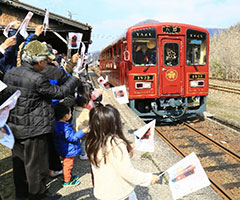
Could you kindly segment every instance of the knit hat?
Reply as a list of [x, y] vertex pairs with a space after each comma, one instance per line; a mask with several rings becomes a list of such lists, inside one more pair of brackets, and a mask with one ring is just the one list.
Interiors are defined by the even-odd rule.
[[55, 59], [55, 56], [49, 51], [47, 45], [43, 43], [36, 40], [30, 42], [24, 47], [23, 51], [25, 51], [25, 53], [29, 56], [46, 56], [51, 59]]

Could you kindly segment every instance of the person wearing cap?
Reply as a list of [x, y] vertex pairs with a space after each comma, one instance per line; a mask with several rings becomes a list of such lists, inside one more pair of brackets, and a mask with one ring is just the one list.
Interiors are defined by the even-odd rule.
[[76, 76], [72, 76], [61, 86], [50, 84], [49, 79], [43, 74], [41, 72], [46, 66], [49, 59], [55, 59], [54, 55], [50, 53], [46, 45], [36, 40], [26, 45], [21, 56], [22, 62], [21, 67], [17, 67], [10, 70], [4, 75], [4, 81], [8, 86], [5, 90], [4, 95], [8, 95], [18, 89], [22, 92], [15, 107], [10, 114], [8, 124], [14, 134], [15, 142], [12, 152], [14, 181], [15, 185], [16, 198], [41, 199], [47, 196], [51, 196], [47, 190], [46, 183], [48, 176], [49, 163], [48, 162], [48, 143], [47, 141], [48, 135], [54, 131], [55, 118], [51, 100], [52, 98], [61, 99], [69, 95], [75, 88], [78, 84], [80, 78]]
[[136, 50], [135, 55], [136, 55], [135, 60], [135, 64], [147, 64], [149, 63], [150, 55], [149, 50], [148, 52], [148, 47], [145, 45], [139, 45]]
[[134, 56], [134, 60], [135, 64], [141, 65], [148, 64], [156, 64], [156, 52], [154, 52], [154, 51], [156, 47], [156, 41], [152, 39], [148, 39], [150, 40], [145, 44], [138, 44], [136, 48], [136, 50]]

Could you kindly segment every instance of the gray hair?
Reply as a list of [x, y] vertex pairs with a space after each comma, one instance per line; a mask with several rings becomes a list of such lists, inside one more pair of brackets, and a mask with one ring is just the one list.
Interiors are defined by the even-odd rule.
[[44, 60], [48, 58], [47, 56], [31, 56], [27, 55], [24, 51], [22, 55], [21, 54], [21, 59], [22, 61], [27, 63], [31, 65], [33, 65], [39, 62], [40, 61]]

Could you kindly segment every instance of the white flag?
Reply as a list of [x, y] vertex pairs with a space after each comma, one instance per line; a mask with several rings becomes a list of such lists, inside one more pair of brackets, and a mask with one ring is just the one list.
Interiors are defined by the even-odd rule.
[[16, 21], [17, 20], [10, 22], [5, 28], [3, 32], [4, 36], [8, 38], [8, 34], [10, 29], [12, 26]]
[[[129, 103], [128, 95], [127, 93], [126, 86], [124, 85], [121, 86], [113, 87], [112, 90], [114, 98], [116, 99], [119, 104], [124, 104]], [[106, 79], [108, 79], [107, 77], [103, 83], [102, 83], [104, 88], [108, 88], [109, 86], [108, 81], [106, 81]]]
[[110, 88], [110, 86], [108, 80], [108, 76], [106, 75], [105, 79], [101, 76], [99, 77], [97, 81], [98, 81], [98, 84], [100, 88], [105, 88], [106, 89]]
[[46, 32], [49, 26], [49, 12], [48, 8], [46, 9], [44, 10], [46, 10], [44, 19], [43, 23], [44, 31], [44, 37], [46, 34]]
[[18, 90], [5, 101], [0, 107], [0, 127], [3, 127], [5, 125], [9, 115], [10, 110], [14, 108], [16, 104], [17, 100], [21, 93], [20, 90]]
[[194, 152], [193, 152], [177, 163], [167, 170], [166, 170], [169, 176], [169, 185], [174, 199], [177, 199], [196, 191], [211, 184], [199, 160]]
[[77, 64], [75, 68], [74, 67], [73, 72], [78, 73], [79, 73], [82, 68], [83, 68], [83, 64], [84, 58], [82, 58], [81, 55], [77, 61]]
[[18, 33], [19, 31], [21, 35], [26, 39], [28, 36], [27, 30], [28, 24], [31, 19], [33, 15], [33, 14], [32, 12], [28, 12], [28, 13], [23, 21], [20, 26], [18, 30], [15, 35], [19, 34]]
[[82, 57], [86, 55], [85, 54], [86, 46], [85, 45], [82, 41], [81, 44], [82, 45], [80, 50], [80, 54]]
[[13, 94], [0, 106], [0, 110], [7, 106], [8, 106], [10, 110], [14, 108], [16, 104], [18, 98], [21, 94], [21, 91], [19, 90], [17, 90], [13, 93], [15, 94]]
[[11, 130], [10, 129], [6, 123], [5, 126], [1, 128], [0, 129], [0, 143], [5, 146], [11, 149], [13, 148], [15, 140], [14, 141], [14, 137]]
[[[69, 32], [68, 37], [69, 38], [68, 47], [70, 49], [79, 49], [80, 45], [81, 41], [82, 43], [82, 38], [83, 34], [81, 33]], [[85, 54], [85, 51], [84, 52]]]
[[0, 92], [6, 88], [7, 86], [5, 83], [0, 80]]
[[[86, 45], [82, 42], [81, 41], [79, 47], [78, 52], [80, 55], [80, 56], [77, 62], [77, 66], [75, 67], [73, 71], [76, 73], [77, 73], [81, 72], [79, 71], [86, 67], [88, 56], [85, 55], [86, 46], [84, 46]], [[82, 38], [82, 35], [81, 36]]]
[[155, 119], [150, 122], [136, 131], [134, 132], [135, 138], [135, 146], [134, 150], [136, 150], [146, 152], [154, 152], [154, 132], [156, 121]]

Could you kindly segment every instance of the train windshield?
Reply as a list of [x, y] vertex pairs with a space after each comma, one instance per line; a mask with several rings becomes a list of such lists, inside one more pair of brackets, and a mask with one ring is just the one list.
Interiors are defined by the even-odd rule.
[[186, 58], [186, 64], [189, 65], [205, 65], [206, 63], [207, 56], [206, 33], [194, 30], [189, 29], [188, 31], [187, 29], [187, 39]]
[[148, 66], [155, 65], [156, 63], [156, 30], [153, 28], [150, 28], [146, 29], [136, 30], [132, 32], [132, 50], [133, 64], [136, 66]]
[[165, 43], [164, 48], [164, 64], [167, 66], [177, 66], [179, 63], [179, 48], [178, 43]]

